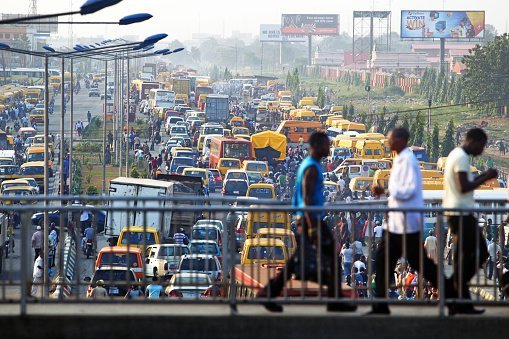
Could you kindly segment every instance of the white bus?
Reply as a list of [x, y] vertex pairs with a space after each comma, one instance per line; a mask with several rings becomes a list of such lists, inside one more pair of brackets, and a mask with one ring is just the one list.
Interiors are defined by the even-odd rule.
[[[45, 70], [42, 68], [19, 68], [5, 69], [5, 71], [0, 66], [0, 78], [2, 81], [9, 80], [5, 82], [10, 82], [21, 83], [26, 82], [36, 84], [43, 84], [44, 80], [44, 76]], [[48, 69], [48, 77], [55, 76], [60, 76], [61, 74], [59, 70], [53, 69]]]
[[156, 107], [160, 107], [166, 109], [173, 109], [175, 106], [175, 92], [173, 91], [162, 89], [151, 89], [149, 93], [148, 100], [149, 109], [153, 110]]

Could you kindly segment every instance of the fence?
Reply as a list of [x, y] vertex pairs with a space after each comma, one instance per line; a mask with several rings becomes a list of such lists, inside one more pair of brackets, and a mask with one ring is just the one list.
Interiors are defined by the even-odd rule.
[[[204, 200], [198, 206], [178, 205], [179, 201], [163, 197], [134, 199], [128, 196], [115, 199], [114, 205], [106, 198], [84, 196], [80, 199], [96, 205], [73, 204], [58, 207], [60, 201], [73, 201], [72, 197], [47, 197], [48, 206], [42, 206], [43, 198], [35, 199], [31, 205], [19, 198], [4, 199], [0, 212], [20, 214], [21, 225], [15, 231], [18, 245], [21, 249], [19, 261], [2, 257], [4, 269], [0, 283], [0, 302], [19, 302], [22, 314], [28, 302], [61, 302], [138, 303], [143, 302], [184, 303], [228, 303], [233, 310], [240, 304], [273, 302], [279, 304], [328, 304], [342, 302], [373, 305], [382, 303], [407, 305], [426, 304], [437, 306], [437, 314], [444, 315], [445, 305], [460, 305], [471, 301], [457, 295], [468, 296], [467, 288], [476, 292], [473, 304], [506, 305], [503, 291], [506, 268], [508, 219], [507, 200], [488, 202], [483, 200], [482, 207], [467, 211], [447, 210], [437, 207], [397, 210], [387, 208], [384, 201], [372, 201], [367, 203], [327, 205], [325, 209], [305, 208], [306, 216], [312, 216], [308, 222], [321, 227], [312, 227], [316, 232], [306, 232], [306, 223], [295, 222], [290, 215], [298, 210], [288, 205], [270, 200]], [[43, 217], [46, 212], [48, 221], [44, 229], [48, 233], [50, 221], [67, 234], [64, 261], [56, 263], [62, 276], [52, 285], [50, 277], [32, 280], [34, 256], [30, 249], [36, 225], [45, 225]], [[404, 234], [380, 233], [379, 225], [387, 223], [387, 216], [399, 220]], [[81, 246], [82, 230], [93, 229], [93, 249], [88, 260]], [[485, 236], [492, 239], [490, 249], [500, 247], [491, 263], [485, 260]], [[152, 289], [151, 284], [163, 286], [161, 298], [142, 297]], [[461, 214], [454, 229], [449, 228], [445, 213]], [[195, 225], [183, 216], [200, 215]], [[418, 232], [411, 233], [413, 223], [417, 223]], [[58, 291], [50, 297], [51, 285]], [[435, 232], [435, 237], [426, 237], [430, 230]], [[480, 297], [487, 294], [492, 296], [490, 301]], [[37, 293], [29, 294], [31, 284]], [[104, 289], [97, 287], [101, 279]], [[455, 278], [448, 277], [455, 270]]]

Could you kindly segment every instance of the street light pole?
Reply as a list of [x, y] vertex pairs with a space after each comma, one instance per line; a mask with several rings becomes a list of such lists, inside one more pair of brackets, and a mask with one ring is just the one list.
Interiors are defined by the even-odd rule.
[[106, 129], [107, 107], [107, 94], [108, 72], [108, 61], [105, 61], [105, 73], [104, 96], [104, 103], [103, 126], [103, 145], [102, 178], [102, 194], [105, 195], [106, 191], [106, 164], [105, 160], [106, 150]]
[[[60, 182], [60, 194], [65, 196], [65, 185], [64, 164], [63, 166], [65, 149], [64, 150], [65, 140], [64, 118], [65, 116], [65, 98], [64, 94], [65, 76], [65, 58], [61, 58], [61, 112], [60, 129], [61, 133], [59, 149], [59, 160]], [[63, 241], [59, 241], [59, 268], [60, 272], [63, 272]], [[64, 223], [64, 215], [62, 210], [59, 217], [60, 233], [60, 239], [63, 239]], [[62, 286], [60, 286], [58, 298], [61, 300], [63, 299], [63, 290]], [[64, 203], [61, 199], [60, 204], [61, 207], [64, 207]], [[72, 82], [72, 74], [71, 76], [71, 84]]]
[[[116, 150], [118, 149], [119, 158], [118, 162], [119, 172], [119, 177], [122, 176], [122, 171], [123, 165], [122, 154], [123, 150], [122, 143], [123, 131], [125, 106], [123, 96], [124, 98], [124, 84], [123, 80], [124, 70], [124, 61], [125, 60], [121, 59], [120, 66], [120, 105], [119, 114], [120, 112], [119, 118], [120, 134], [118, 144]], [[117, 134], [119, 131], [116, 131]]]
[[[43, 185], [44, 191], [44, 195], [48, 197], [49, 175], [49, 171], [48, 167], [49, 159], [48, 126], [49, 116], [48, 112], [49, 108], [49, 86], [48, 63], [48, 57], [46, 54], [44, 62], [45, 71], [44, 76], [44, 83], [45, 89], [44, 94], [45, 98], [44, 103], [44, 164], [44, 180]], [[44, 297], [48, 296], [49, 279], [48, 272], [48, 234], [48, 220], [49, 222], [47, 206], [48, 208], [48, 203], [47, 199], [44, 199], [44, 214], [43, 237], [43, 284], [42, 288]]]
[[129, 133], [129, 124], [130, 102], [130, 60], [126, 58], [127, 66], [126, 68], [127, 70], [126, 80], [127, 84], [127, 103], [126, 108], [127, 106], [126, 115], [126, 142], [125, 155], [126, 159], [125, 168], [126, 177], [129, 177], [129, 150], [130, 146]]
[[113, 105], [113, 114], [112, 119], [113, 127], [112, 129], [114, 133], [113, 134], [113, 148], [115, 151], [115, 156], [116, 162], [118, 165], [119, 161], [118, 154], [116, 146], [117, 146], [117, 130], [118, 128], [117, 123], [117, 119], [119, 112], [119, 106], [118, 93], [119, 95], [118, 86], [119, 85], [118, 78], [118, 59], [114, 59], [114, 76], [113, 80], [114, 82]]
[[[73, 91], [74, 87], [73, 70], [73, 60], [71, 57], [70, 62], [71, 83], [70, 92], [70, 120], [69, 118], [70, 123], [69, 149], [69, 161], [68, 166], [69, 176], [68, 174], [69, 180], [69, 194], [73, 194], [72, 189], [73, 180], [72, 171], [73, 166], [72, 162], [73, 156], [73, 122], [74, 106], [73, 108], [74, 100], [74, 95]], [[71, 221], [71, 218], [67, 219]]]

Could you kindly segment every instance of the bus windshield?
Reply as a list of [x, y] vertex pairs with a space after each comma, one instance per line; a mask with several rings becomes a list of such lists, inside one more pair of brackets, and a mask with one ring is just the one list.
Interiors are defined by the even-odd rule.
[[248, 158], [250, 155], [250, 145], [246, 143], [231, 143], [225, 142], [224, 145], [224, 157], [233, 158], [240, 158], [238, 159]]

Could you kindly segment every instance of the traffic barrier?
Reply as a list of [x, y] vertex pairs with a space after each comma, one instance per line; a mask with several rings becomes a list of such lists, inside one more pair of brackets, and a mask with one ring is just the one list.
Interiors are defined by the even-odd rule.
[[71, 283], [74, 277], [74, 273], [76, 261], [76, 248], [71, 237], [67, 236], [65, 240], [63, 260], [63, 272], [60, 272], [58, 276], [55, 278], [54, 283], [56, 286], [52, 294], [51, 293], [51, 298], [59, 298], [60, 293], [63, 293], [63, 298], [67, 298], [71, 296], [72, 292]]

